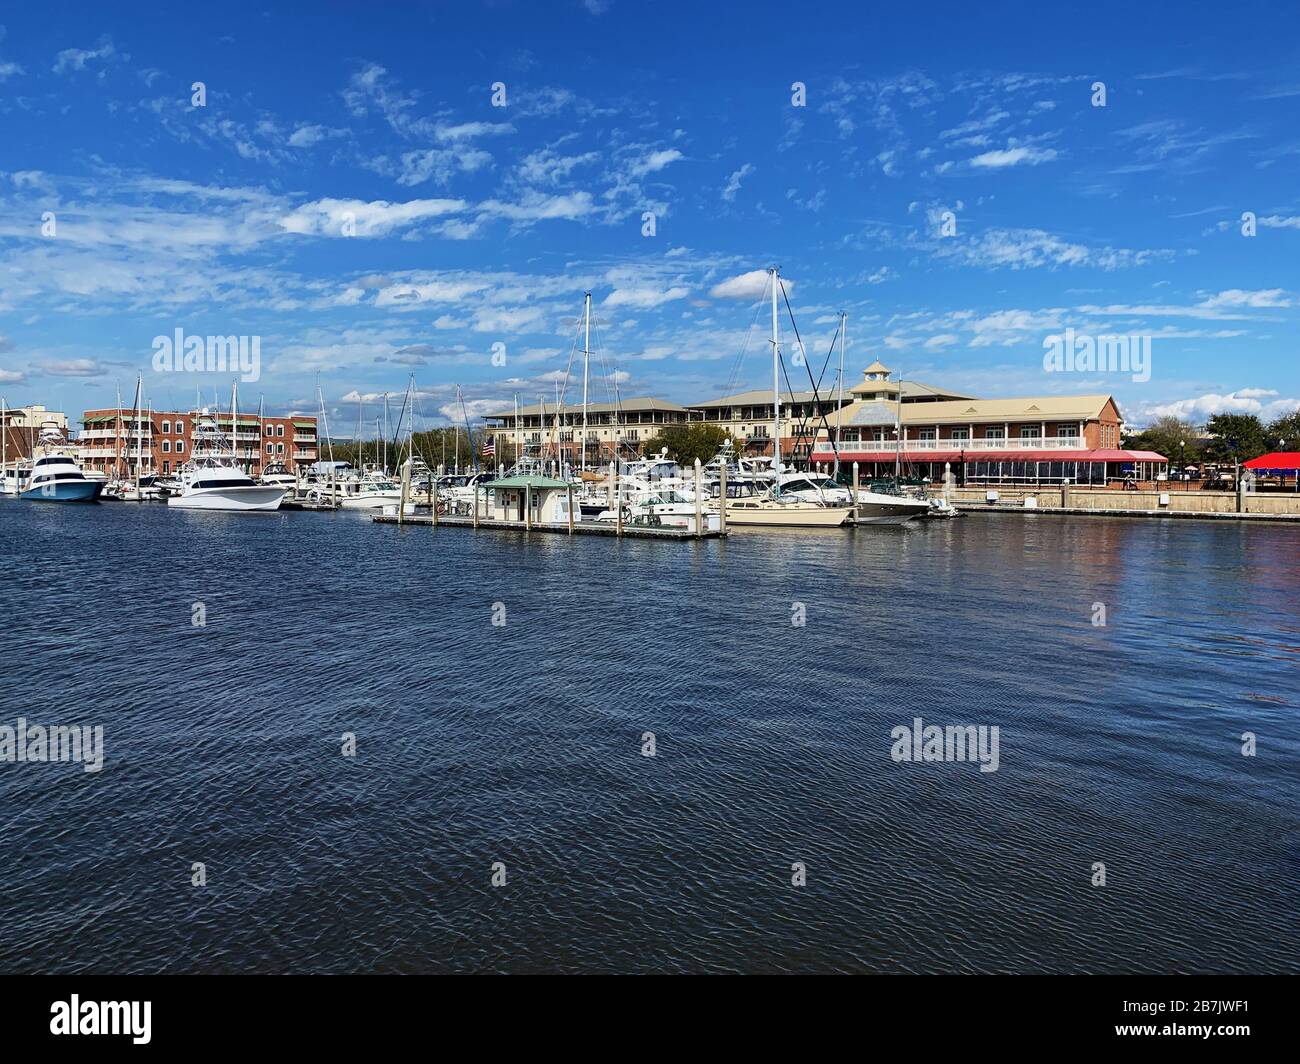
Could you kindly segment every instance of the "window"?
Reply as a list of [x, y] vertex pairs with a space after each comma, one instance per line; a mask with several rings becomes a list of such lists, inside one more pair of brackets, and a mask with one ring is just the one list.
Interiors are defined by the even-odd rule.
[[960, 428], [952, 430], [952, 439], [955, 441], [966, 441], [970, 439], [970, 430], [966, 428]]
[[1038, 437], [1038, 431], [1034, 428], [1030, 426], [1020, 426], [1019, 435], [1022, 440], [1027, 439], [1032, 439]]
[[184, 440], [176, 440], [175, 443], [175, 450], [178, 454], [183, 452], [185, 448]]
[[276, 445], [277, 449], [277, 454], [284, 455], [284, 443], [279, 443]]
[[165, 434], [170, 432], [170, 420], [163, 420], [161, 423], [161, 432]]
[[1001, 428], [987, 428], [985, 431], [985, 438], [989, 440], [999, 440], [1005, 438], [1005, 430]]
[[174, 431], [178, 434], [183, 434], [185, 430], [183, 420], [178, 419], [175, 423]]
[[162, 439], [162, 453], [170, 453], [170, 441], [166, 439]]
[[265, 425], [265, 435], [269, 437], [274, 434], [274, 426], [269, 424]]
[[1079, 434], [1078, 426], [1058, 426], [1057, 433], [1058, 439], [1077, 439]]
[[284, 427], [282, 424], [276, 426], [276, 434], [279, 438], [284, 436]]
[[170, 471], [170, 461], [163, 461], [163, 472], [166, 476]]
[[268, 454], [274, 454], [274, 444], [269, 442], [268, 442], [265, 449]]
[[936, 438], [936, 430], [932, 428], [927, 429], [919, 429], [916, 439], [919, 441], [934, 441]]

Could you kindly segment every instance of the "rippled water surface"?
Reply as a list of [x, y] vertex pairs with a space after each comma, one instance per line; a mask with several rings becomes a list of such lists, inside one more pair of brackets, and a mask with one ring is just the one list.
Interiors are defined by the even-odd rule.
[[[805, 533], [736, 533], [727, 542], [678, 543], [375, 525], [359, 514], [223, 515], [120, 503], [79, 508], [0, 499], [0, 722], [103, 725], [105, 767], [0, 763], [0, 971], [939, 971], [1297, 971], [1300, 927], [1300, 527], [978, 514], [913, 528]], [[919, 716], [932, 723], [998, 725], [1000, 766], [894, 763], [889, 730]], [[1257, 735], [1258, 756], [1241, 756], [1244, 731]], [[1091, 886], [1093, 862], [1105, 862], [1107, 886]], [[657, 757], [641, 756], [645, 731], [656, 734]], [[793, 863], [807, 866], [807, 886], [791, 886]], [[356, 734], [356, 757], [341, 756], [343, 733]], [[491, 886], [493, 862], [506, 864], [506, 886]], [[207, 886], [191, 886], [193, 863], [206, 865]], [[206, 627], [191, 625], [194, 603], [205, 605]], [[1108, 625], [1093, 626], [1094, 603], [1105, 604]]]

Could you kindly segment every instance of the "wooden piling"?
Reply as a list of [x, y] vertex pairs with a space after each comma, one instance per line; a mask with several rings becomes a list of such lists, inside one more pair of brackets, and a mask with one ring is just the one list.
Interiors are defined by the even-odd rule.
[[567, 487], [568, 505], [568, 534], [573, 536], [574, 524], [574, 499], [572, 482]]
[[696, 457], [694, 464], [694, 477], [696, 524], [696, 538], [702, 537], [704, 516], [703, 487], [702, 467], [700, 459]]

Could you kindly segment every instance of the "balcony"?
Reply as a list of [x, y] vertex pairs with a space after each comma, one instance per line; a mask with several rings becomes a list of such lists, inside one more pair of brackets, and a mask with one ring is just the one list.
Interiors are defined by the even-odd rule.
[[[962, 439], [945, 438], [937, 439], [908, 439], [899, 444], [892, 439], [852, 442], [845, 440], [840, 444], [843, 450], [858, 453], [894, 454], [897, 449], [908, 453], [923, 452], [961, 452], [1036, 450], [1075, 450], [1087, 448], [1087, 442], [1081, 437], [1036, 437]], [[814, 458], [834, 455], [833, 440], [819, 437], [813, 451]]]

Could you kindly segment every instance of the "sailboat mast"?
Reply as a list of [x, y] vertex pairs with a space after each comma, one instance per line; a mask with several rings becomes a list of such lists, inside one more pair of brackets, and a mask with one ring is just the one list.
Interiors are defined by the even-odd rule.
[[896, 421], [895, 434], [896, 438], [895, 489], [897, 488], [901, 472], [901, 446], [902, 440], [901, 417], [901, 404], [902, 380], [901, 375], [897, 382], [896, 403]]
[[847, 315], [842, 310], [840, 326], [840, 354], [836, 409], [837, 415], [835, 439], [835, 449], [833, 477], [837, 479], [840, 465], [841, 423], [843, 399], [843, 392]]
[[237, 378], [232, 384], [231, 415], [231, 442], [236, 464], [239, 465], [237, 430]]
[[591, 291], [585, 292], [584, 307], [585, 333], [584, 346], [583, 383], [583, 405], [581, 453], [581, 467], [584, 472], [587, 466], [588, 412], [588, 395], [590, 340], [590, 319]]
[[774, 491], [779, 497], [780, 487], [781, 442], [780, 438], [781, 422], [779, 383], [780, 357], [779, 348], [778, 285], [779, 274], [777, 267], [772, 267], [770, 271], [772, 280], [771, 293], [771, 310], [774, 390], [773, 451]]
[[[259, 476], [264, 472], [265, 463], [263, 457], [264, 417], [264, 395], [259, 393], [257, 443], [256, 460], [258, 468]], [[250, 473], [253, 471], [250, 466]]]
[[133, 416], [135, 421], [136, 449], [135, 479], [136, 501], [140, 501], [140, 476], [141, 472], [140, 465], [143, 457], [141, 413], [142, 385], [142, 377], [138, 377]]

